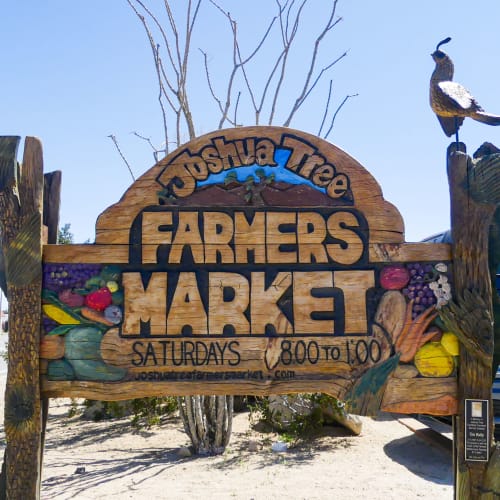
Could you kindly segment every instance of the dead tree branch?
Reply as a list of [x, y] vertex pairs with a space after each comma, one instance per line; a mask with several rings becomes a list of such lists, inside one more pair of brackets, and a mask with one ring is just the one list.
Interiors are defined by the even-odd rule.
[[327, 131], [324, 136], [325, 139], [327, 139], [331, 132], [332, 131], [335, 120], [336, 119], [338, 114], [342, 108], [350, 98], [358, 96], [358, 94], [353, 94], [351, 95], [347, 95], [339, 105], [334, 113], [330, 122], [330, 125]]
[[[182, 141], [182, 135], [183, 125], [185, 125], [190, 140], [196, 137], [193, 117], [187, 87], [190, 54], [192, 36], [202, 0], [198, 0], [193, 4], [193, 0], [188, 0], [187, 5], [184, 29], [184, 39], [182, 43], [177, 21], [175, 18], [168, 0], [164, 0], [164, 6], [168, 21], [168, 33], [161, 23], [158, 16], [146, 6], [142, 0], [127, 0], [127, 2], [139, 19], [145, 30], [151, 47], [159, 89], [158, 99], [161, 107], [166, 148], [167, 153], [170, 145], [168, 130], [167, 105], [175, 115], [175, 126], [176, 144], [180, 145]], [[160, 53], [160, 44], [156, 42], [153, 32], [153, 27], [157, 30], [165, 47], [168, 58], [168, 68], [172, 74], [168, 73]]]
[[131, 133], [143, 141], [144, 141], [149, 145], [153, 152], [153, 154], [156, 164], [159, 160], [159, 153], [163, 152], [163, 153], [167, 154], [166, 145], [164, 149], [160, 149], [155, 146], [154, 145], [151, 140], [151, 138], [147, 137], [144, 136], [135, 131]]
[[[225, 121], [229, 121], [228, 117], [230, 110], [233, 87], [236, 76], [239, 70], [241, 70], [255, 113], [257, 126], [259, 123], [259, 116], [262, 108], [262, 104], [258, 108], [256, 101], [253, 88], [250, 82], [244, 67], [257, 55], [270, 35], [272, 28], [278, 16], [272, 18], [263, 35], [252, 52], [245, 58], [242, 57], [238, 37], [238, 25], [229, 12], [225, 12], [214, 0], [210, 0], [210, 3], [225, 16], [229, 23], [231, 30], [233, 39], [232, 56], [232, 68], [226, 88], [226, 96], [224, 105], [221, 110], [221, 116], [218, 127], [220, 130], [224, 125]], [[221, 101], [215, 97], [215, 93], [211, 92], [217, 102], [221, 103]], [[206, 64], [206, 70], [207, 78], [209, 78], [209, 72]]]
[[334, 0], [331, 12], [327, 22], [321, 33], [317, 37], [314, 44], [314, 48], [312, 53], [308, 71], [300, 94], [297, 98], [292, 108], [288, 117], [283, 124], [285, 126], [289, 126], [293, 117], [300, 108], [323, 74], [325, 72], [347, 55], [347, 52], [341, 55], [320, 71], [319, 75], [311, 85], [311, 80], [315, 71], [318, 54], [321, 43], [324, 38], [342, 19], [341, 17], [335, 19], [338, 0]]
[[126, 165], [128, 169], [133, 180], [134, 181], [135, 181], [135, 177], [133, 173], [132, 169], [123, 152], [122, 152], [115, 135], [111, 134], [108, 137], [112, 140], [120, 156]]
[[[212, 84], [208, 63], [208, 56], [203, 50], [205, 65], [205, 71], [210, 91], [221, 113], [219, 128], [222, 128], [226, 121], [236, 126], [236, 123], [228, 118], [232, 101], [233, 90], [238, 73], [241, 73], [255, 116], [255, 125], [260, 124], [264, 107], [268, 102], [270, 110], [266, 121], [270, 126], [274, 123], [278, 106], [278, 102], [285, 85], [291, 55], [297, 35], [300, 31], [303, 12], [309, 0], [303, 0], [297, 7], [295, 0], [283, 2], [276, 0], [277, 13], [270, 21], [263, 35], [253, 50], [246, 58], [242, 56], [238, 33], [238, 24], [229, 12], [224, 11], [215, 0], [210, 0], [211, 4], [225, 16], [230, 26], [233, 41], [232, 50], [232, 69], [227, 81], [225, 100], [218, 98]], [[348, 54], [345, 52], [327, 64], [321, 70], [316, 71], [320, 47], [326, 36], [343, 18], [336, 18], [336, 11], [338, 0], [334, 0], [326, 23], [314, 42], [310, 61], [306, 75], [297, 97], [283, 125], [289, 126], [293, 118], [328, 70], [329, 70]], [[265, 43], [270, 39], [273, 28], [277, 23], [279, 27], [279, 36], [282, 47], [276, 56], [267, 76], [261, 94], [257, 97], [254, 81], [252, 82], [247, 68], [252, 59], [263, 50]]]

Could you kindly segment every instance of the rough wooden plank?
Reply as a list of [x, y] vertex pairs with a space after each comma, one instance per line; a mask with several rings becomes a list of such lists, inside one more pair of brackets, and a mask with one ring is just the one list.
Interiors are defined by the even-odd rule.
[[[214, 272], [209, 274], [208, 283], [208, 328], [210, 333], [216, 335], [221, 335], [227, 332], [226, 327], [230, 328], [230, 334], [237, 335], [244, 335], [250, 333], [250, 324], [245, 316], [245, 311], [248, 307], [250, 298], [249, 284], [245, 277], [235, 273], [230, 273]], [[230, 293], [230, 297], [226, 298], [226, 290]]]
[[[371, 343], [360, 337], [340, 337], [334, 338], [322, 336], [277, 338], [271, 339], [263, 336], [234, 338], [228, 337], [204, 336], [166, 338], [128, 338], [120, 337], [117, 329], [112, 329], [105, 334], [101, 343], [100, 352], [103, 359], [108, 364], [125, 368], [131, 373], [153, 371], [166, 372], [171, 371], [186, 372], [194, 370], [201, 372], [228, 372], [227, 378], [237, 372], [261, 370], [267, 376], [273, 377], [273, 370], [289, 370], [290, 379], [296, 374], [307, 374], [314, 379], [314, 373], [328, 373], [340, 375], [348, 379], [354, 378], [390, 355], [389, 351], [382, 352], [386, 340], [382, 335], [372, 338]], [[279, 355], [277, 363], [270, 370], [266, 363], [266, 350], [277, 341]], [[235, 374], [234, 382], [239, 378]]]
[[150, 326], [150, 334], [163, 334], [166, 317], [166, 307], [165, 292], [167, 285], [167, 277], [166, 273], [155, 273], [151, 278], [146, 289], [139, 273], [127, 273], [123, 278], [123, 284], [132, 300], [127, 300], [124, 310], [124, 319], [123, 330], [126, 336], [130, 332], [136, 332], [140, 331], [140, 322], [149, 322]]
[[44, 245], [43, 250], [43, 259], [44, 263], [74, 262], [95, 264], [102, 263], [114, 263], [119, 264], [128, 263], [130, 249], [128, 245], [105, 245], [74, 244], [70, 245]]
[[[189, 272], [180, 274], [175, 291], [173, 294], [171, 306], [167, 319], [168, 329], [172, 335], [182, 335], [185, 331], [185, 327], [189, 327], [188, 335], [198, 336], [208, 334], [208, 315], [201, 297], [197, 282], [195, 273]], [[216, 325], [211, 325], [215, 334]]]
[[316, 311], [335, 312], [334, 298], [330, 296], [312, 298], [312, 289], [317, 288], [332, 289], [334, 284], [333, 273], [326, 271], [318, 272], [301, 272], [293, 273], [293, 294], [294, 316], [294, 331], [299, 334], [310, 333], [312, 334], [319, 333], [335, 332], [333, 317], [314, 320], [311, 314]]
[[455, 415], [458, 411], [457, 388], [457, 381], [455, 377], [443, 378], [425, 378], [421, 377], [417, 378], [407, 379], [391, 377], [388, 382], [387, 387], [382, 401], [381, 410], [390, 412], [411, 414], [422, 413], [430, 413], [434, 415]]
[[[56, 262], [69, 262], [92, 263], [112, 262], [118, 264], [128, 263], [130, 249], [128, 245], [120, 244], [77, 244], [73, 245], [43, 245], [43, 259], [45, 263]], [[368, 246], [370, 262], [388, 263], [393, 262], [423, 262], [428, 261], [435, 262], [451, 260], [451, 248], [450, 244], [406, 243], [400, 244], [373, 244]], [[256, 253], [255, 262], [265, 262], [265, 246], [259, 245], [250, 238], [246, 245], [240, 244], [235, 252], [235, 258], [237, 262], [244, 263], [248, 261], [246, 248], [255, 249]], [[143, 255], [155, 255], [154, 259], [156, 263], [156, 254], [157, 244], [146, 244], [147, 249], [143, 251]], [[307, 246], [304, 251], [307, 252], [307, 248], [312, 249]], [[151, 260], [147, 258], [146, 263]]]
[[[447, 278], [450, 250], [448, 245], [404, 244], [402, 219], [395, 207], [386, 201], [373, 177], [351, 157], [325, 141], [293, 130], [273, 127], [248, 127], [215, 132], [193, 140], [161, 161], [131, 186], [119, 202], [103, 212], [97, 222], [97, 244], [63, 249], [45, 247], [44, 262], [62, 264], [56, 273], [64, 273], [64, 262], [117, 264], [119, 276], [112, 287], [121, 298], [116, 316], [119, 334], [108, 326], [102, 312], [92, 313], [98, 323], [84, 331], [67, 327], [81, 311], [56, 312], [61, 324], [55, 333], [74, 343], [73, 332], [89, 337], [95, 345], [84, 349], [92, 359], [80, 359], [70, 347], [70, 355], [48, 361], [47, 378], [94, 380], [90, 367], [95, 365], [100, 377], [124, 375], [112, 382], [128, 389], [133, 377], [184, 376], [192, 370], [224, 377], [226, 391], [238, 391], [239, 377], [228, 373], [256, 372], [262, 375], [260, 391], [272, 390], [276, 371], [287, 371], [289, 380], [278, 382], [292, 392], [298, 385], [317, 391], [316, 382], [324, 376], [341, 377], [362, 411], [372, 411], [380, 402], [388, 375], [396, 369], [400, 360], [411, 364], [416, 351], [431, 335], [426, 333], [437, 298], [429, 288], [416, 297], [416, 282], [410, 285], [410, 262], [427, 263], [426, 282]], [[381, 275], [400, 261], [404, 279], [382, 281]], [[389, 291], [397, 294], [402, 306], [392, 310], [378, 302]], [[198, 349], [206, 349], [207, 359], [201, 364]], [[47, 293], [45, 297], [56, 309], [61, 305]], [[96, 276], [94, 285], [104, 287], [107, 281]], [[104, 332], [101, 357], [96, 345]], [[366, 390], [376, 396], [364, 399]], [[85, 320], [92, 319], [83, 308]], [[405, 341], [397, 342], [399, 333]]]
[[369, 246], [369, 251], [370, 261], [375, 262], [403, 262], [436, 261], [451, 261], [451, 245], [443, 243], [405, 243], [403, 244], [374, 244]]
[[[286, 379], [286, 373], [283, 374], [284, 380], [275, 380], [263, 383], [252, 381], [252, 377], [260, 378], [260, 374], [249, 374], [250, 380], [241, 379], [237, 386], [230, 389], [230, 384], [219, 381], [206, 381], [196, 382], [191, 375], [186, 378], [186, 382], [181, 381], [174, 384], [167, 382], [136, 381], [125, 384], [109, 384], [94, 382], [73, 381], [69, 382], [42, 381], [42, 394], [47, 397], [81, 397], [90, 399], [105, 400], [111, 401], [142, 397], [163, 395], [182, 396], [187, 394], [214, 395], [226, 395], [234, 391], [234, 395], [250, 395], [265, 396], [274, 394], [306, 393], [311, 391], [311, 381], [296, 380], [292, 383]], [[326, 380], [314, 380], [314, 391], [326, 393], [336, 397], [344, 394], [349, 383], [342, 379], [332, 379]]]
[[268, 286], [266, 286], [264, 274], [256, 272], [252, 274], [252, 293], [250, 297], [250, 312], [251, 333], [261, 333], [266, 331], [266, 327], [272, 327], [275, 334], [288, 334], [292, 333], [293, 329], [291, 322], [287, 319], [282, 310], [277, 304], [278, 301], [282, 296], [292, 285], [292, 275], [288, 272], [279, 272]]

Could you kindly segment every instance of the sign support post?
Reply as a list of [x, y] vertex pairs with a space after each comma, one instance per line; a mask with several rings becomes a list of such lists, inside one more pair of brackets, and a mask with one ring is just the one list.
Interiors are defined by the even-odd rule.
[[[366, 415], [381, 411], [458, 416], [456, 449], [457, 499], [479, 498], [484, 492], [498, 492], [499, 451], [492, 448], [490, 393], [493, 344], [492, 295], [487, 256], [489, 227], [496, 205], [498, 154], [481, 158], [473, 165], [464, 152], [450, 147], [448, 161], [451, 200], [453, 244], [405, 243], [403, 221], [396, 208], [384, 199], [377, 182], [359, 163], [336, 146], [309, 134], [282, 127], [242, 127], [214, 132], [192, 140], [160, 161], [133, 183], [120, 200], [98, 216], [94, 245], [42, 245], [42, 204], [43, 176], [41, 146], [38, 140], [27, 137], [22, 169], [15, 162], [18, 138], [0, 139], [0, 225], [10, 307], [9, 369], [7, 382], [5, 424], [7, 440], [4, 474], [7, 498], [39, 499], [43, 426], [49, 397], [81, 397], [108, 401], [158, 395], [265, 395], [322, 391], [346, 402], [350, 412]], [[458, 336], [460, 343], [460, 381], [457, 385]], [[46, 223], [54, 233], [53, 215], [46, 214]], [[466, 415], [465, 400], [471, 400]]]
[[6, 485], [6, 498], [38, 499], [40, 493], [42, 444], [41, 439], [41, 404], [39, 378], [39, 355], [41, 315], [40, 300], [42, 285], [42, 210], [43, 188], [43, 161], [41, 143], [37, 138], [26, 137], [22, 166], [16, 162], [19, 137], [0, 137], [0, 226], [2, 238], [2, 256], [4, 260], [7, 278], [7, 297], [9, 301], [9, 328], [7, 384], [5, 394], [5, 414], [4, 423], [7, 443], [2, 478], [2, 483]]
[[[456, 455], [456, 477], [455, 494], [457, 499], [478, 499], [491, 488], [495, 488], [494, 484], [489, 484], [489, 467], [491, 467], [491, 477], [500, 476], [498, 452], [493, 450], [493, 421], [491, 397], [494, 330], [492, 304], [492, 288], [488, 258], [488, 238], [492, 219], [499, 201], [497, 193], [499, 179], [497, 174], [500, 161], [500, 154], [486, 155], [474, 162], [466, 153], [465, 145], [452, 143], [448, 149], [448, 175], [450, 188], [452, 249], [454, 266], [454, 298], [439, 312], [445, 325], [460, 338], [459, 375], [459, 401], [454, 451]], [[471, 400], [481, 403], [482, 414], [475, 417], [487, 427], [479, 432], [484, 436], [477, 440], [475, 458], [471, 459], [471, 442], [466, 439], [471, 436], [471, 416], [466, 409]]]

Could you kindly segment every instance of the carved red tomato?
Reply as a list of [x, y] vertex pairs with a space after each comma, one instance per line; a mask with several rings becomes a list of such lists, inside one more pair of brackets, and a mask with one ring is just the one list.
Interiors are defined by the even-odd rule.
[[112, 302], [112, 295], [110, 291], [106, 286], [88, 294], [85, 298], [85, 305], [88, 307], [97, 311], [104, 311]]
[[387, 266], [381, 270], [380, 275], [380, 284], [384, 289], [389, 290], [399, 290], [403, 288], [408, 284], [410, 277], [408, 270], [402, 265], [395, 264], [393, 265]]

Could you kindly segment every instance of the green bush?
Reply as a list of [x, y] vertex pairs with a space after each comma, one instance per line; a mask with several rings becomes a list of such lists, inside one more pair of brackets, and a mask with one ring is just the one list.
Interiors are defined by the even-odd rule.
[[[162, 416], [170, 415], [176, 411], [178, 407], [176, 398], [171, 396], [164, 397], [150, 397], [140, 398], [124, 401], [99, 401], [86, 399], [83, 404], [86, 409], [84, 412], [90, 418], [95, 421], [117, 418], [122, 418], [126, 416], [130, 416], [132, 426], [137, 429], [160, 424]], [[76, 413], [73, 402], [73, 406], [70, 412], [70, 417]]]
[[135, 399], [131, 401], [132, 415], [132, 425], [137, 428], [146, 427], [150, 427], [161, 423], [161, 417], [172, 414], [178, 410], [177, 398], [172, 396], [167, 396], [165, 397], [150, 397]]
[[283, 439], [290, 441], [296, 441], [309, 436], [314, 432], [321, 428], [324, 424], [330, 422], [328, 415], [335, 413], [341, 414], [344, 405], [334, 397], [320, 393], [313, 393], [311, 394], [298, 394], [282, 396], [283, 400], [283, 408], [285, 411], [276, 410], [270, 402], [269, 398], [256, 398], [250, 409], [250, 417], [253, 422], [257, 421], [269, 426], [282, 435]]

